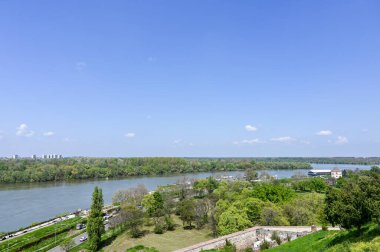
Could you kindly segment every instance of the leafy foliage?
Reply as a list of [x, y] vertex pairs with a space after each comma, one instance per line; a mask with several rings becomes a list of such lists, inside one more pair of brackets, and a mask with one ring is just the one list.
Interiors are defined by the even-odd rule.
[[220, 235], [224, 235], [239, 231], [249, 227], [253, 224], [250, 222], [246, 213], [244, 210], [240, 210], [233, 206], [231, 206], [225, 212], [220, 215], [218, 223], [218, 232]]
[[[10, 160], [0, 160], [0, 183], [34, 182], [57, 181], [61, 181], [81, 179], [116, 178], [141, 175], [158, 175], [176, 173], [205, 172], [220, 171], [230, 171], [250, 169], [308, 169], [312, 167], [307, 163], [285, 162], [254, 162], [250, 159], [196, 159], [174, 158], [64, 158], [66, 159], [48, 160], [34, 160], [30, 159]], [[208, 192], [212, 192], [216, 187], [215, 181], [210, 181], [207, 188]]]
[[87, 231], [89, 240], [88, 242], [89, 246], [88, 247], [90, 251], [96, 251], [99, 249], [101, 242], [101, 236], [104, 231], [103, 216], [102, 210], [104, 205], [102, 191], [103, 190], [95, 186], [92, 198], [92, 202], [89, 216], [87, 222]]
[[290, 188], [283, 185], [277, 185], [266, 183], [264, 184], [260, 184], [255, 187], [252, 192], [251, 195], [264, 201], [269, 201], [275, 203], [280, 203], [285, 202], [289, 200], [295, 196], [295, 195], [294, 191]]

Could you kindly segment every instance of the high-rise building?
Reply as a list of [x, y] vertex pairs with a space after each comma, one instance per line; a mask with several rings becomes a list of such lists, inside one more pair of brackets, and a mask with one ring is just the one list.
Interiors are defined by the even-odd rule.
[[11, 157], [14, 159], [18, 159], [19, 157], [20, 156], [16, 154]]
[[30, 157], [33, 159], [37, 159], [37, 155], [34, 154]]

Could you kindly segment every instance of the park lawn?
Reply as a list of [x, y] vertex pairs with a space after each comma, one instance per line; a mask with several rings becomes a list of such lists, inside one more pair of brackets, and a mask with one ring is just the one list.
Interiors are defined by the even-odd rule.
[[[124, 251], [129, 248], [139, 245], [142, 245], [146, 247], [154, 248], [161, 252], [167, 252], [193, 245], [198, 243], [212, 239], [211, 235], [211, 231], [206, 226], [204, 229], [198, 230], [197, 229], [187, 230], [183, 229], [182, 225], [178, 218], [174, 217], [175, 222], [179, 224], [174, 231], [168, 231], [163, 234], [155, 234], [149, 230], [149, 233], [139, 238], [131, 238], [129, 234], [125, 232], [120, 235], [109, 245], [102, 249], [106, 252], [115, 252]], [[148, 228], [152, 229], [151, 227]]]
[[356, 252], [367, 251], [371, 252], [380, 251], [380, 233], [377, 229], [376, 225], [372, 224], [373, 225], [366, 225], [363, 229], [361, 234], [356, 230], [332, 231], [319, 231], [305, 236], [266, 251], [271, 252], [283, 252], [292, 251], [296, 252], [300, 251], [305, 252], [318, 252], [323, 251], [330, 252], [347, 251]]

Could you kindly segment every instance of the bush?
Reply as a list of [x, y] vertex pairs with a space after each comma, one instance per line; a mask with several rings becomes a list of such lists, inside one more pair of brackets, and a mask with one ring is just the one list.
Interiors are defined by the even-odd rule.
[[326, 225], [322, 225], [322, 230], [324, 231], [328, 231], [328, 227]]
[[279, 236], [277, 231], [274, 231], [271, 236], [271, 239], [276, 241], [279, 246], [282, 242], [280, 236]]
[[230, 241], [226, 240], [226, 243], [224, 247], [224, 251], [227, 252], [236, 252], [236, 248]]
[[170, 216], [166, 216], [165, 219], [166, 226], [168, 231], [174, 231], [175, 229], [175, 224], [173, 220]]
[[291, 241], [291, 237], [288, 233], [286, 239], [289, 243]]
[[269, 249], [270, 247], [270, 243], [268, 241], [264, 240], [264, 241], [260, 246], [260, 251], [263, 250]]

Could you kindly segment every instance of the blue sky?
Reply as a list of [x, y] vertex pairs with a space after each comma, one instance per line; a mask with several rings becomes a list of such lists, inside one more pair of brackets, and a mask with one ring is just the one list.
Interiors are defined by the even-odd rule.
[[15, 1], [0, 1], [0, 156], [58, 153], [67, 156], [340, 156], [379, 156], [380, 142], [380, 28], [380, 1], [95, 1]]

